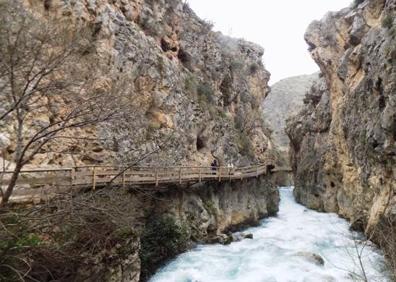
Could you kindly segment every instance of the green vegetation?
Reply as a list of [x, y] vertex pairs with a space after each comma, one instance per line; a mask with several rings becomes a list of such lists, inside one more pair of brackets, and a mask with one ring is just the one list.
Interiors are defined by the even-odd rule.
[[241, 132], [238, 136], [238, 147], [241, 154], [250, 158], [254, 158], [255, 156], [254, 150], [251, 142], [247, 135]]
[[198, 85], [197, 90], [197, 91], [200, 102], [204, 102], [208, 104], [211, 103], [215, 102], [214, 95], [214, 90], [213, 90], [211, 85], [205, 82], [202, 82]]
[[4, 231], [0, 232], [0, 281], [18, 281], [20, 275], [12, 269], [17, 269], [24, 266], [19, 256], [20, 253], [26, 252], [32, 248], [40, 246], [42, 241], [38, 235], [30, 232], [30, 231], [20, 224], [20, 217], [16, 214], [5, 214], [1, 216], [0, 221], [3, 229], [7, 230], [7, 232]]
[[164, 217], [151, 219], [142, 233], [141, 240], [141, 247], [140, 251], [141, 265], [141, 274], [143, 279], [147, 279], [151, 274], [167, 260], [186, 250], [188, 246], [189, 236], [186, 227], [177, 223], [173, 217], [167, 216], [162, 216]]
[[391, 29], [393, 25], [393, 17], [390, 15], [386, 15], [382, 21], [382, 27], [387, 29]]
[[152, 121], [149, 123], [148, 130], [150, 132], [154, 132], [152, 131], [159, 130], [161, 127], [161, 123], [157, 121]]
[[233, 60], [231, 62], [230, 66], [231, 70], [235, 72], [240, 71], [242, 71], [244, 67], [244, 63], [242, 59], [240, 58], [233, 58]]
[[[137, 252], [137, 234], [130, 224], [134, 209], [130, 204], [130, 200], [125, 191], [101, 191], [88, 195], [84, 195], [74, 198], [72, 204], [69, 198], [60, 198], [41, 206], [36, 206], [19, 210], [0, 211], [0, 281], [87, 281], [93, 274], [98, 275], [95, 280], [100, 282], [108, 269], [124, 260], [129, 256]], [[120, 206], [124, 207], [122, 211], [118, 210]]]
[[197, 80], [195, 76], [191, 74], [189, 74], [185, 79], [184, 83], [184, 87], [188, 94], [193, 94], [194, 96], [197, 92], [197, 84], [198, 86]]
[[203, 204], [206, 210], [212, 215], [216, 215], [216, 210], [215, 203], [210, 199], [206, 200], [208, 201], [203, 201]]
[[224, 109], [219, 109], [218, 112], [219, 117], [223, 119], [224, 119], [228, 118], [227, 114]]

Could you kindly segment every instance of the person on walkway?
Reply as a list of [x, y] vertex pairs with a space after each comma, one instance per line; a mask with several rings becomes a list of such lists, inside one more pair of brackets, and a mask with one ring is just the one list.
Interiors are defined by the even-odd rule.
[[216, 159], [215, 158], [211, 164], [211, 170], [213, 171], [212, 174], [216, 174], [217, 166], [218, 168], [218, 163]]
[[230, 176], [231, 175], [235, 174], [234, 173], [234, 164], [233, 163], [229, 163], [227, 166]]

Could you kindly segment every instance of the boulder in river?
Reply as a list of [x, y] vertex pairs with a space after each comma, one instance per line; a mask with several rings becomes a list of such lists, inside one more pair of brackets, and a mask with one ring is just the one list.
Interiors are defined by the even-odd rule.
[[234, 242], [236, 242], [241, 241], [245, 239], [253, 239], [253, 234], [249, 233], [237, 232], [239, 233], [235, 233], [231, 235], [233, 243]]
[[305, 260], [310, 262], [319, 266], [323, 266], [325, 264], [325, 260], [319, 255], [314, 253], [308, 252], [299, 252], [294, 255], [300, 257], [301, 257], [305, 259]]

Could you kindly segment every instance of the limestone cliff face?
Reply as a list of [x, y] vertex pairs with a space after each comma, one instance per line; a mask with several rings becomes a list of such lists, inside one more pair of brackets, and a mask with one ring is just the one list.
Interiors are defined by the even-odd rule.
[[298, 201], [312, 208], [324, 211], [335, 212], [351, 220], [357, 227], [364, 228], [368, 231], [374, 229], [382, 217], [392, 218], [396, 217], [396, 83], [396, 0], [366, 0], [357, 6], [344, 9], [339, 12], [327, 14], [323, 20], [312, 22], [305, 36], [313, 58], [319, 65], [324, 78], [311, 90], [306, 99], [308, 103], [304, 110], [297, 116], [289, 121], [287, 130], [291, 140], [291, 149], [296, 188], [295, 195]]
[[314, 74], [310, 75], [304, 75], [286, 78], [278, 82], [271, 86], [271, 91], [263, 102], [264, 117], [273, 133], [273, 141], [281, 151], [289, 151], [289, 139], [286, 134], [285, 130], [287, 118], [296, 115], [302, 108], [304, 104], [303, 102], [305, 95], [311, 87], [314, 81], [318, 79], [318, 74]]
[[155, 202], [154, 212], [158, 214], [168, 214], [176, 218], [181, 222], [185, 222], [191, 229], [192, 237], [196, 240], [207, 241], [223, 233], [237, 229], [243, 226], [248, 226], [256, 224], [261, 219], [276, 214], [278, 210], [279, 200], [279, 194], [277, 188], [272, 180], [267, 176], [260, 176], [262, 177], [227, 183], [218, 183], [214, 182], [194, 185], [187, 190], [174, 190], [164, 194], [164, 202]]
[[[126, 96], [134, 100], [134, 105], [125, 114], [122, 120], [74, 133], [80, 137], [88, 137], [97, 141], [84, 141], [51, 144], [33, 160], [33, 164], [50, 165], [98, 164], [102, 163], [131, 161], [140, 156], [155, 150], [165, 141], [164, 150], [146, 159], [145, 163], [188, 164], [209, 164], [215, 157], [223, 164], [232, 162], [236, 165], [273, 158], [270, 134], [263, 124], [261, 104], [268, 91], [269, 72], [262, 65], [263, 48], [252, 43], [227, 37], [212, 31], [210, 24], [198, 18], [188, 6], [180, 0], [165, 1], [137, 0], [103, 0], [53, 1], [25, 0], [25, 6], [44, 20], [50, 15], [62, 20], [84, 23], [92, 27], [94, 38], [92, 56], [98, 65], [113, 65], [129, 82]], [[13, 145], [12, 127], [1, 125], [3, 133], [0, 137], [0, 145], [12, 155]]]

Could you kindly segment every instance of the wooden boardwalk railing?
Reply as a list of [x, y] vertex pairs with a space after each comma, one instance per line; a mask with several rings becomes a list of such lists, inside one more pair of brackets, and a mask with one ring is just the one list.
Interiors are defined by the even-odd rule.
[[[157, 186], [170, 183], [177, 184], [215, 180], [220, 182], [225, 181], [240, 180], [259, 176], [268, 173], [268, 166], [262, 164], [252, 166], [229, 168], [231, 167], [189, 167], [185, 166], [165, 167], [132, 167], [128, 168], [107, 166], [89, 166], [68, 168], [52, 169], [43, 169], [23, 170], [18, 180], [17, 185], [24, 185], [32, 188], [46, 185], [67, 186], [92, 187], [94, 189], [105, 186], [111, 183], [118, 186], [151, 184]], [[2, 179], [0, 181], [2, 187], [8, 184], [12, 171], [1, 171]], [[278, 168], [271, 170], [272, 172], [283, 171], [291, 171], [287, 168]]]

